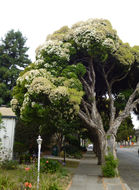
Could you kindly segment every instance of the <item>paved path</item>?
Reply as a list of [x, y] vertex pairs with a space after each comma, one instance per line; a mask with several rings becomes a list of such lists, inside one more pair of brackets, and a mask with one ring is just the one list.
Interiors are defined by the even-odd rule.
[[125, 184], [121, 182], [123, 181], [119, 178], [103, 178], [101, 175], [101, 170], [100, 166], [97, 165], [97, 160], [93, 153], [91, 152], [87, 152], [84, 156], [83, 160], [82, 158], [79, 165], [79, 166], [76, 170], [72, 180], [72, 183], [69, 189], [70, 190], [130, 190], [128, 186]]

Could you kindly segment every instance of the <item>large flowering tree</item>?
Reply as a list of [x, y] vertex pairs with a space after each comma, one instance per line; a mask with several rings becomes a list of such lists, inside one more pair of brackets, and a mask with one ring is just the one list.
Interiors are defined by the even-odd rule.
[[[53, 115], [56, 119], [61, 118], [72, 119], [78, 112], [78, 115], [85, 124], [90, 136], [98, 146], [97, 151], [100, 163], [104, 162], [104, 156], [110, 152], [116, 157], [115, 148], [115, 138], [118, 128], [123, 120], [128, 117], [130, 113], [136, 106], [139, 101], [138, 94], [139, 85], [137, 80], [132, 83], [131, 90], [127, 90], [129, 95], [125, 96], [125, 92], [129, 87], [129, 82], [127, 77], [131, 71], [132, 65], [138, 65], [138, 59], [139, 55], [137, 51], [121, 41], [117, 35], [116, 31], [112, 27], [109, 21], [101, 19], [89, 19], [89, 21], [77, 23], [70, 28], [64, 27], [57, 31], [53, 34], [49, 35], [45, 43], [36, 50], [36, 59], [35, 63], [26, 68], [17, 81], [17, 84], [14, 91], [14, 98], [12, 101], [12, 106], [16, 113], [20, 115], [24, 119], [28, 118], [33, 118], [34, 114], [43, 118]], [[119, 105], [121, 100], [122, 106]], [[84, 91], [84, 95], [82, 91], [82, 87]]]
[[[46, 48], [50, 57], [50, 61], [45, 63], [38, 59], [37, 58], [36, 62], [27, 67], [20, 75], [16, 82], [16, 85], [13, 91], [14, 96], [11, 102], [12, 108], [19, 117], [24, 121], [32, 125], [37, 123], [40, 128], [41, 125], [41, 130], [43, 127], [47, 127], [47, 130], [53, 130], [49, 128], [52, 127], [54, 132], [58, 132], [58, 142], [60, 142], [64, 132], [65, 134], [68, 126], [69, 129], [70, 123], [77, 115], [79, 111], [79, 105], [81, 101], [81, 98], [83, 94], [81, 82], [78, 80], [77, 75], [75, 80], [72, 78], [67, 78], [63, 76], [59, 76], [55, 74], [50, 63], [54, 64], [59, 63], [59, 65], [65, 64], [65, 62], [68, 58], [64, 52], [62, 48], [65, 47], [65, 51], [68, 51], [69, 45], [68, 43], [59, 49], [61, 47], [56, 43], [47, 44]], [[80, 69], [77, 70], [82, 74]], [[57, 72], [59, 72], [59, 68], [57, 68]], [[61, 129], [62, 124], [64, 129]], [[52, 61], [56, 59], [56, 62]], [[54, 47], [52, 51], [53, 45]]]

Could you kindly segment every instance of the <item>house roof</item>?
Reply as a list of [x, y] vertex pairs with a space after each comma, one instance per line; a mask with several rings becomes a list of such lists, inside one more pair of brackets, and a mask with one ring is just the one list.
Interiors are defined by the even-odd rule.
[[4, 117], [16, 117], [15, 113], [13, 112], [11, 108], [4, 107], [0, 107], [0, 112], [3, 118]]

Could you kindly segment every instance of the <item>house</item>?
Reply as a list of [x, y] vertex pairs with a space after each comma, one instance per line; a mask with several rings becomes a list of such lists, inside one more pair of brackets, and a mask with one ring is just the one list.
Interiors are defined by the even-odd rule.
[[0, 112], [2, 116], [2, 126], [4, 126], [0, 131], [0, 137], [2, 145], [2, 149], [0, 149], [0, 156], [2, 160], [6, 158], [11, 159], [12, 159], [13, 155], [13, 151], [14, 137], [16, 121], [16, 116], [12, 110], [11, 108], [4, 107], [0, 107]]

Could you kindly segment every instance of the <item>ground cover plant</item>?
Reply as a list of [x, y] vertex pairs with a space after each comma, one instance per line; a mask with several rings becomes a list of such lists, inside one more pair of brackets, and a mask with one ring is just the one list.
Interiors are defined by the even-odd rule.
[[[23, 164], [18, 165], [18, 167], [10, 169], [6, 167], [5, 169], [4, 166], [0, 169], [0, 189], [3, 190], [21, 190], [21, 189], [25, 190], [29, 189], [36, 190], [37, 180], [37, 170], [36, 163], [35, 163], [27, 165]], [[40, 181], [39, 188], [42, 190], [65, 190], [71, 180], [71, 172], [68, 171], [59, 161], [48, 159], [42, 159], [41, 162], [41, 171], [43, 166], [45, 168], [44, 170], [40, 172]], [[78, 165], [70, 163], [69, 166], [71, 167], [75, 167]]]
[[104, 177], [114, 177], [118, 175], [116, 168], [118, 167], [118, 159], [114, 159], [114, 156], [110, 153], [106, 156], [105, 157], [105, 165], [102, 165], [102, 172]]

